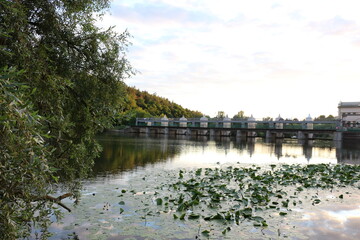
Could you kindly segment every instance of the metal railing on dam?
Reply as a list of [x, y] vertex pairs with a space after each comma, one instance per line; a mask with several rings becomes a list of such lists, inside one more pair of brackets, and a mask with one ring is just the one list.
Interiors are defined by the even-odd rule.
[[335, 140], [341, 140], [347, 136], [360, 138], [360, 129], [356, 126], [343, 126], [341, 120], [329, 121], [314, 121], [309, 118], [303, 121], [279, 120], [256, 120], [252, 118], [246, 120], [242, 119], [232, 119], [228, 118], [218, 119], [210, 119], [205, 117], [199, 118], [165, 118], [137, 118], [135, 126], [131, 127], [130, 131], [140, 133], [168, 134], [181, 135], [212, 136], [225, 136], [248, 137], [253, 137], [260, 136], [268, 138], [277, 138], [290, 137], [300, 139], [316, 139], [323, 138], [327, 139], [331, 138]]
[[194, 118], [188, 118], [190, 119], [182, 118], [137, 118], [135, 126], [148, 126], [171, 127], [202, 128], [227, 128], [246, 129], [308, 129], [341, 130], [345, 130], [341, 126], [341, 122], [337, 120], [335, 121], [318, 121], [306, 120], [302, 121], [280, 120], [242, 120], [226, 118], [222, 119]]

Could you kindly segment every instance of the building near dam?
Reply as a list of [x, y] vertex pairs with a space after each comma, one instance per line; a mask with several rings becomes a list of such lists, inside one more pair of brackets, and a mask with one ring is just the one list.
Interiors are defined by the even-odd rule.
[[338, 106], [338, 115], [342, 122], [342, 125], [345, 127], [360, 127], [360, 102], [340, 102]]

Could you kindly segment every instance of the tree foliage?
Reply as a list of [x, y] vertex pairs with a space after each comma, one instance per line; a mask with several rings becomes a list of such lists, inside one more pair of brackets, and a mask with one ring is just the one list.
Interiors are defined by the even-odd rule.
[[333, 121], [337, 119], [332, 115], [328, 115], [327, 118], [325, 115], [321, 115], [319, 116], [314, 118], [314, 121]]
[[235, 119], [245, 119], [249, 118], [249, 117], [245, 115], [244, 110], [243, 112], [242, 110], [237, 113], [237, 114], [232, 117]]
[[52, 192], [48, 183], [56, 181], [63, 183], [64, 190], [76, 194], [80, 184], [75, 180], [86, 176], [91, 168], [93, 161], [101, 149], [93, 138], [96, 133], [111, 125], [114, 114], [120, 111], [125, 91], [122, 80], [132, 74], [132, 69], [126, 58], [126, 51], [129, 35], [126, 31], [121, 34], [115, 33], [112, 28], [103, 30], [94, 25], [109, 4], [109, 0], [20, 0], [16, 1], [2, 0], [0, 4], [0, 47], [1, 95], [0, 138], [1, 142], [0, 173], [1, 184], [0, 197], [0, 232], [6, 234], [7, 239], [23, 237], [30, 233], [28, 225], [31, 221], [39, 223], [44, 230], [49, 224], [48, 215], [53, 202], [43, 197]]
[[[5, 239], [13, 239], [26, 236], [30, 228], [29, 223], [49, 214], [49, 203], [41, 200], [38, 196], [46, 196], [49, 192], [49, 188], [44, 188], [44, 184], [50, 183], [53, 177], [52, 170], [47, 161], [47, 157], [50, 153], [50, 148], [45, 145], [44, 136], [40, 135], [41, 121], [41, 117], [34, 112], [32, 104], [28, 101], [29, 89], [26, 85], [15, 83], [9, 80], [17, 77], [18, 73], [11, 71], [3, 71], [1, 76], [0, 89], [1, 94], [0, 107], [0, 154], [1, 158], [0, 171], [0, 183], [2, 187], [0, 191], [0, 219], [1, 233], [4, 234]], [[45, 226], [48, 222], [43, 220], [42, 225]], [[37, 211], [38, 217], [34, 218], [35, 211]]]
[[165, 98], [157, 96], [156, 94], [151, 94], [146, 91], [141, 91], [132, 87], [126, 87], [126, 96], [124, 102], [122, 111], [118, 115], [116, 120], [118, 125], [126, 125], [135, 123], [135, 118], [160, 117], [164, 115], [173, 118], [179, 118], [183, 116], [189, 118], [196, 117], [200, 117], [204, 115], [198, 111], [193, 111], [186, 108]]
[[216, 118], [222, 119], [225, 118], [225, 112], [223, 111], [218, 111], [217, 116], [216, 114]]

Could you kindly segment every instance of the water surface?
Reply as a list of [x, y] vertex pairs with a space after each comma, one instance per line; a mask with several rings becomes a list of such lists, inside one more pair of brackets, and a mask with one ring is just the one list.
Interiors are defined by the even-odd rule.
[[338, 142], [318, 140], [316, 141], [302, 141], [294, 139], [278, 139], [271, 141], [267, 141], [261, 138], [254, 138], [242, 139], [226, 137], [219, 138], [199, 137], [174, 136], [154, 135], [124, 135], [113, 133], [108, 133], [98, 137], [103, 149], [102, 156], [96, 161], [94, 169], [96, 175], [112, 175], [118, 173], [135, 171], [147, 168], [157, 168], [172, 169], [182, 167], [188, 168], [213, 166], [215, 164], [223, 164], [240, 163], [265, 165], [272, 164], [292, 164], [343, 163], [360, 164], [360, 142]]
[[[330, 189], [325, 191], [311, 190], [304, 192], [304, 204], [292, 208], [292, 212], [288, 216], [279, 218], [276, 213], [270, 214], [269, 227], [265, 228], [255, 228], [252, 224], [244, 223], [240, 226], [233, 226], [232, 230], [226, 236], [216, 232], [216, 226], [209, 226], [203, 220], [198, 223], [190, 221], [174, 221], [171, 214], [153, 214], [146, 215], [154, 201], [155, 186], [165, 183], [176, 178], [179, 169], [189, 171], [199, 168], [225, 168], [229, 166], [241, 167], [254, 165], [263, 167], [267, 167], [271, 164], [315, 164], [320, 163], [343, 164], [360, 164], [360, 144], [356, 142], [310, 141], [299, 141], [295, 139], [277, 139], [271, 142], [260, 138], [245, 139], [172, 136], [136, 135], [123, 135], [115, 133], [108, 133], [97, 137], [104, 150], [101, 157], [95, 162], [94, 171], [94, 177], [84, 182], [84, 189], [82, 193], [82, 199], [71, 214], [65, 213], [65, 219], [60, 223], [53, 224], [51, 229], [56, 235], [53, 239], [209, 239], [199, 235], [199, 229], [208, 228], [214, 228], [214, 234], [210, 239], [280, 239], [284, 238], [297, 239], [360, 239], [360, 190], [351, 188]], [[315, 195], [322, 199], [321, 203], [315, 206], [306, 202], [307, 198]], [[129, 191], [133, 191], [133, 198], [128, 198]], [[339, 199], [338, 195], [344, 195], [344, 199]], [[126, 189], [126, 193], [121, 192]]]

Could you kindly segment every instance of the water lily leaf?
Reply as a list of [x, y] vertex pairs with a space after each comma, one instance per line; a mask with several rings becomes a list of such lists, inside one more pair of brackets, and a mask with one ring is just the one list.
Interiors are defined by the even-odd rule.
[[250, 208], [246, 208], [242, 210], [240, 210], [241, 215], [245, 218], [250, 218], [252, 215], [252, 209]]
[[179, 172], [179, 179], [182, 179], [183, 177], [183, 173], [184, 173], [181, 169]]
[[257, 222], [255, 222], [254, 221], [253, 226], [258, 227], [262, 226], [262, 224]]
[[189, 215], [188, 218], [189, 219], [197, 219], [201, 216], [199, 214], [195, 214], [193, 213]]
[[219, 213], [217, 213], [217, 214], [211, 217], [210, 220], [222, 220], [225, 218]]
[[262, 222], [266, 220], [262, 217], [258, 216], [254, 216], [252, 217], [251, 218], [251, 219], [257, 222]]
[[288, 206], [289, 200], [285, 201], [282, 201], [282, 206], [287, 208]]
[[180, 217], [179, 219], [182, 220], [186, 219], [185, 218], [186, 213], [183, 213]]
[[205, 230], [201, 232], [203, 236], [204, 235], [205, 237], [209, 237], [210, 233], [210, 231], [209, 230]]
[[224, 235], [231, 230], [231, 227], [226, 227], [228, 228], [225, 228], [222, 232], [223, 236]]
[[157, 198], [156, 201], [157, 206], [158, 205], [162, 205], [163, 201], [161, 198]]

